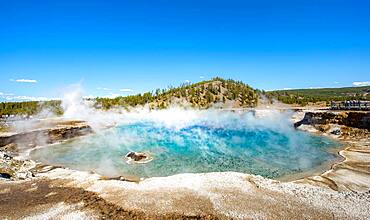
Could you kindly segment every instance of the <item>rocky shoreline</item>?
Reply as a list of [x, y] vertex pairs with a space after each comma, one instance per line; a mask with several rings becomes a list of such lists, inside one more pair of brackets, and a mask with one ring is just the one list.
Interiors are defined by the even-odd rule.
[[37, 172], [38, 167], [43, 165], [31, 160], [20, 157], [23, 151], [28, 151], [35, 147], [56, 143], [73, 138], [74, 138], [92, 133], [91, 127], [82, 121], [47, 120], [49, 121], [38, 121], [32, 124], [29, 131], [13, 132], [2, 133], [0, 136], [0, 178], [15, 180], [25, 180], [34, 177]]
[[[370, 142], [370, 133], [368, 127], [355, 128], [350, 126], [354, 119], [347, 124], [340, 122], [345, 119], [344, 114], [337, 116], [327, 111], [307, 112], [296, 128], [341, 140], [347, 147], [339, 152], [344, 160], [333, 165], [331, 169], [319, 175], [304, 178], [288, 182], [283, 182], [267, 179], [259, 176], [232, 172], [193, 174], [181, 174], [168, 177], [157, 177], [133, 182], [123, 178], [115, 180], [105, 178], [97, 174], [38, 164], [18, 166], [30, 172], [27, 176], [13, 177], [14, 181], [0, 181], [0, 213], [4, 213], [8, 219], [17, 219], [26, 217], [41, 218], [59, 218], [63, 217], [91, 219], [100, 218], [131, 219], [182, 219], [186, 218], [209, 219], [281, 219], [286, 218], [305, 219], [368, 219], [370, 215]], [[2, 152], [0, 159], [11, 161], [17, 160]], [[366, 114], [356, 118], [367, 121]], [[72, 136], [55, 135], [62, 138]], [[72, 134], [77, 130], [69, 129]], [[30, 162], [19, 160], [20, 163]]]
[[332, 165], [331, 169], [317, 176], [308, 177], [295, 182], [302, 182], [329, 187], [334, 190], [339, 191], [346, 191], [369, 192], [370, 186], [370, 113], [366, 112], [338, 112], [319, 111], [315, 112], [307, 112], [302, 120], [295, 123], [295, 127], [302, 130], [326, 136], [340, 141], [345, 145], [345, 149], [339, 151], [339, 155], [345, 159]]
[[47, 121], [38, 121], [32, 124], [32, 126], [27, 130], [8, 132], [0, 134], [0, 149], [5, 147], [10, 144], [17, 145], [15, 148], [30, 147], [38, 146], [55, 143], [61, 141], [88, 134], [92, 132], [92, 129], [89, 125], [82, 121], [75, 121], [53, 120]]

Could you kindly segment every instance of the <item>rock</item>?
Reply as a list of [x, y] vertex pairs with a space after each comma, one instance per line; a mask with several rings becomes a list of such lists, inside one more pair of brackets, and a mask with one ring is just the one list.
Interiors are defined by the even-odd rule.
[[125, 156], [128, 157], [129, 157], [135, 161], [139, 161], [147, 158], [148, 157], [144, 154], [142, 153], [130, 152]]
[[126, 162], [130, 164], [133, 163], [145, 163], [150, 162], [153, 158], [148, 154], [150, 153], [144, 152], [130, 152], [125, 155]]
[[4, 160], [5, 161], [10, 161], [13, 157], [2, 151], [0, 151], [0, 161]]
[[2, 178], [14, 180], [23, 180], [32, 178], [34, 175], [32, 171], [35, 168], [36, 164], [34, 161], [30, 160], [23, 160], [25, 161], [15, 159], [11, 156], [6, 153], [7, 152], [0, 151], [0, 177]]
[[339, 113], [328, 111], [324, 111], [322, 112], [306, 112], [304, 118], [300, 121], [295, 123], [294, 126], [296, 128], [302, 125], [320, 125], [335, 124], [342, 125], [350, 127], [370, 130], [370, 112], [339, 112]]
[[340, 135], [341, 133], [340, 129], [335, 129], [330, 132], [330, 133], [334, 135]]
[[8, 167], [2, 166], [0, 168], [0, 177], [4, 178], [9, 179], [14, 176], [14, 171]]
[[11, 178], [11, 175], [7, 173], [1, 173], [0, 171], [0, 178], [9, 179]]
[[17, 150], [17, 145], [15, 143], [11, 143], [6, 145], [2, 148], [2, 150], [10, 152], [16, 152]]
[[25, 171], [21, 172], [16, 172], [14, 177], [17, 179], [22, 180], [30, 179], [30, 178], [34, 177], [33, 173], [29, 171]]
[[0, 148], [4, 149], [3, 147], [7, 146], [7, 148], [14, 148], [15, 146], [14, 144], [25, 147], [31, 147], [39, 145], [44, 145], [53, 143], [88, 134], [92, 132], [92, 128], [88, 125], [84, 123], [76, 123], [78, 124], [58, 126], [51, 128], [46, 128], [33, 130], [25, 132], [16, 133], [12, 133], [0, 136]]
[[327, 132], [330, 128], [330, 125], [326, 124], [322, 124], [324, 125], [319, 125], [315, 126], [319, 131], [325, 133], [323, 132]]

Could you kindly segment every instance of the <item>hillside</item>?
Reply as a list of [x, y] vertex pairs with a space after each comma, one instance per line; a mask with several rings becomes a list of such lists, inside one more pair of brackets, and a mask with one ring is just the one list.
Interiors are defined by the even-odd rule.
[[134, 107], [140, 105], [144, 105], [148, 104], [151, 109], [162, 109], [171, 105], [190, 106], [196, 108], [223, 107], [253, 107], [257, 105], [258, 101], [258, 91], [239, 81], [230, 80], [226, 80], [216, 77], [211, 80], [198, 82], [193, 84], [183, 84], [178, 87], [171, 87], [167, 89], [158, 89], [154, 92], [149, 92], [142, 94], [122, 97], [118, 97], [113, 99], [103, 98], [97, 98], [95, 101], [95, 107], [105, 109], [109, 109], [113, 107], [123, 106], [124, 107]]
[[[240, 81], [226, 80], [217, 77], [210, 80], [192, 84], [186, 83], [176, 87], [170, 87], [167, 89], [158, 89], [153, 92], [148, 92], [141, 94], [126, 96], [122, 96], [114, 98], [96, 98], [87, 100], [94, 102], [94, 107], [98, 109], [106, 110], [114, 108], [127, 108], [147, 105], [152, 109], [161, 109], [166, 108], [171, 105], [188, 106], [204, 109], [211, 107], [253, 107], [257, 105], [258, 101], [258, 91]], [[47, 101], [39, 102], [35, 101], [23, 102], [6, 102], [0, 103], [0, 115], [34, 115], [39, 113], [46, 109], [50, 110], [57, 114], [62, 114], [61, 101], [56, 100], [54, 101]]]
[[265, 96], [272, 100], [273, 99], [277, 99], [277, 100], [287, 104], [298, 104], [304, 106], [309, 103], [326, 102], [328, 106], [330, 101], [358, 100], [370, 100], [370, 86], [366, 86], [362, 87], [354, 87], [332, 88], [306, 89], [282, 90], [280, 90], [265, 92]]

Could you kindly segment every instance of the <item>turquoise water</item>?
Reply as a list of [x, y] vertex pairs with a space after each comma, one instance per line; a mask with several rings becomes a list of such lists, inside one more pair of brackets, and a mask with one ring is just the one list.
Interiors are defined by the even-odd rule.
[[[333, 160], [337, 156], [327, 151], [333, 147], [337, 147], [338, 143], [326, 138], [294, 130], [290, 125], [273, 126], [263, 122], [250, 126], [251, 121], [242, 116], [236, 116], [228, 119], [224, 122], [208, 120], [198, 121], [178, 128], [164, 125], [155, 121], [146, 120], [128, 123], [76, 140], [35, 150], [31, 154], [32, 158], [48, 164], [59, 165], [81, 170], [91, 170], [107, 176], [132, 175], [143, 177], [166, 176], [181, 173], [212, 172], [217, 171], [233, 171], [257, 174], [271, 178], [275, 178], [309, 170], [329, 160]], [[130, 151], [148, 151], [154, 156], [154, 160], [146, 164], [127, 164], [123, 158]]]

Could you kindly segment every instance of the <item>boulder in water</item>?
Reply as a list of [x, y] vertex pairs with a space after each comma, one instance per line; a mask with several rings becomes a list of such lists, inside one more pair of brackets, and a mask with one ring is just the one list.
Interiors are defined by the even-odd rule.
[[136, 152], [130, 151], [132, 152], [127, 153], [125, 157], [126, 162], [130, 164], [137, 163], [146, 163], [150, 162], [153, 158], [154, 157], [151, 157], [149, 153], [145, 152]]

